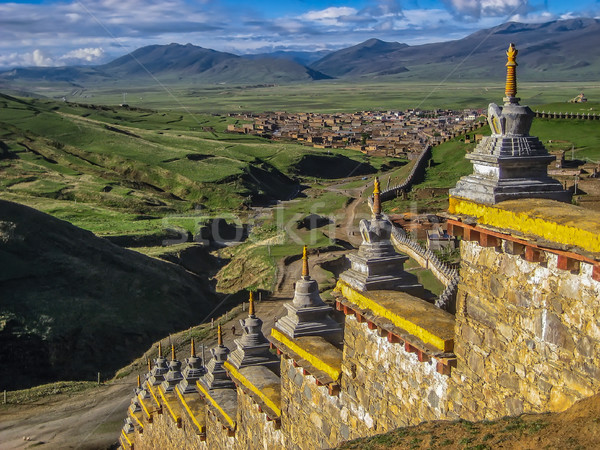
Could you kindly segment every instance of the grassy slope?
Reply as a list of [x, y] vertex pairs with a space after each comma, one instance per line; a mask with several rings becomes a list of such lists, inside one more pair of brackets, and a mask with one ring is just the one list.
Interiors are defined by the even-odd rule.
[[158, 338], [196, 323], [206, 316], [216, 302], [216, 296], [211, 292], [208, 277], [198, 277], [178, 266], [123, 249], [70, 224], [24, 206], [0, 200], [0, 240], [3, 244], [0, 253], [2, 300], [0, 311], [0, 357], [4, 362], [0, 368], [0, 383], [9, 388], [58, 379], [94, 380], [98, 371], [108, 376], [136, 355], [140, 346], [146, 346]]
[[[132, 110], [115, 107], [82, 106], [39, 100], [23, 100], [3, 96], [0, 100], [0, 138], [8, 147], [8, 154], [0, 162], [0, 194], [3, 198], [27, 204], [100, 234], [151, 233], [168, 226], [180, 226], [189, 230], [197, 216], [222, 211], [240, 210], [250, 199], [263, 200], [286, 199], [298, 189], [297, 181], [308, 175], [324, 161], [343, 169], [345, 174], [358, 165], [369, 172], [379, 169], [386, 160], [376, 159], [371, 162], [359, 152], [344, 150], [330, 152], [291, 144], [273, 143], [258, 137], [233, 135], [224, 133], [227, 124], [236, 120], [220, 116]], [[202, 205], [202, 214], [197, 213], [198, 205]]]

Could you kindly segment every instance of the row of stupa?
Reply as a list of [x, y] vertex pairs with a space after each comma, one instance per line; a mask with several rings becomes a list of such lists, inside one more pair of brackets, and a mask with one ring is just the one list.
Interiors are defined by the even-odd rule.
[[[123, 428], [125, 434], [133, 432], [134, 424], [131, 417], [147, 408], [143, 402], [158, 403], [157, 394], [187, 396], [201, 394], [213, 396], [223, 403], [235, 404], [235, 385], [227, 370], [232, 368], [238, 371], [246, 367], [263, 366], [279, 377], [280, 364], [279, 359], [270, 349], [270, 343], [262, 332], [263, 321], [256, 315], [253, 296], [250, 292], [248, 317], [240, 321], [242, 328], [242, 337], [235, 340], [236, 349], [232, 351], [224, 345], [220, 324], [217, 331], [218, 339], [217, 346], [211, 350], [212, 357], [206, 365], [196, 354], [194, 341], [191, 342], [191, 354], [185, 361], [186, 366], [182, 371], [182, 364], [176, 357], [174, 346], [172, 346], [170, 362], [163, 354], [162, 345], [158, 344], [158, 356], [152, 364], [148, 360], [148, 370], [143, 380], [138, 376], [138, 385], [130, 405], [130, 413]], [[374, 186], [374, 207], [371, 221], [362, 220], [360, 226], [363, 241], [357, 253], [349, 255], [351, 267], [341, 275], [342, 280], [362, 291], [377, 289], [393, 289], [416, 293], [422, 289], [415, 276], [405, 271], [403, 267], [407, 257], [396, 253], [390, 240], [391, 226], [381, 213], [379, 182], [376, 178]], [[335, 346], [341, 346], [343, 338], [343, 327], [333, 317], [333, 308], [325, 303], [319, 293], [318, 282], [310, 277], [307, 247], [303, 248], [301, 278], [296, 282], [293, 300], [284, 305], [288, 313], [274, 324], [274, 328], [288, 338], [293, 339], [310, 336], [320, 336]]]
[[[450, 192], [451, 198], [470, 199], [482, 204], [494, 204], [504, 200], [531, 197], [569, 201], [569, 196], [559, 183], [548, 176], [547, 167], [551, 157], [538, 139], [529, 135], [533, 113], [528, 107], [519, 105], [516, 95], [516, 50], [511, 43], [508, 52], [506, 92], [504, 107], [490, 104], [488, 118], [492, 131], [468, 157], [474, 165], [474, 173], [461, 179]], [[141, 383], [140, 378], [130, 408], [131, 416], [145, 408], [144, 401], [154, 399], [157, 404], [156, 392], [164, 396], [174, 393], [182, 399], [193, 394], [209, 396], [222, 404], [235, 405], [235, 383], [231, 378], [234, 373], [252, 367], [263, 368], [263, 374], [279, 377], [280, 361], [271, 350], [269, 341], [262, 332], [262, 320], [256, 316], [253, 298], [250, 294], [249, 315], [241, 322], [243, 334], [240, 339], [235, 340], [236, 348], [232, 353], [223, 343], [221, 327], [218, 328], [218, 345], [211, 350], [212, 358], [206, 365], [196, 356], [193, 340], [190, 355], [183, 370], [172, 348], [171, 362], [166, 360], [159, 344], [159, 355]], [[347, 255], [352, 267], [340, 275], [340, 280], [357, 291], [386, 290], [403, 291], [417, 295], [422, 288], [415, 276], [406, 272], [403, 267], [406, 256], [397, 254], [391, 241], [391, 225], [381, 212], [379, 182], [376, 178], [374, 185], [372, 219], [360, 221], [361, 244], [357, 252]], [[288, 342], [316, 335], [339, 347], [343, 338], [342, 325], [332, 318], [333, 309], [321, 299], [317, 282], [309, 276], [307, 248], [304, 246], [302, 275], [296, 284], [294, 297], [291, 303], [285, 304], [288, 314], [275, 323], [271, 338], [277, 333]], [[130, 434], [135, 426], [129, 416], [122, 432]]]

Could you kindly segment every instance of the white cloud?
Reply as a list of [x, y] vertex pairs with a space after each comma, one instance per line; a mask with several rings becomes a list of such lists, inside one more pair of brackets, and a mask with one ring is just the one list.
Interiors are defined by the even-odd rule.
[[99, 47], [94, 48], [81, 48], [72, 50], [60, 57], [60, 60], [68, 64], [74, 64], [78, 62], [86, 62], [90, 63], [95, 62], [102, 59], [106, 55], [103, 49]]
[[488, 16], [500, 16], [513, 15], [527, 10], [528, 4], [528, 0], [445, 0], [445, 2], [456, 15], [478, 18]]
[[38, 67], [53, 66], [55, 62], [53, 59], [44, 54], [44, 52], [38, 49], [36, 49], [31, 52], [20, 53], [16, 52], [10, 53], [11, 54], [0, 55], [0, 67], [13, 67], [17, 66], [26, 67]]
[[351, 7], [330, 7], [323, 10], [316, 10], [310, 11], [300, 16], [301, 19], [309, 20], [314, 21], [330, 21], [333, 19], [338, 19], [345, 16], [351, 16], [356, 14], [357, 10]]

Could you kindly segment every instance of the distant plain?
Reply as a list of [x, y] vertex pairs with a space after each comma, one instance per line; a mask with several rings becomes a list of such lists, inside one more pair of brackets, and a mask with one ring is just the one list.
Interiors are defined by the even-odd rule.
[[[442, 79], [438, 82], [423, 82], [412, 80], [384, 79], [377, 81], [354, 81], [326, 80], [300, 84], [262, 85], [190, 85], [185, 79], [175, 82], [149, 80], [134, 86], [123, 81], [113, 85], [99, 84], [75, 86], [67, 84], [22, 84], [19, 89], [59, 100], [64, 97], [67, 101], [108, 105], [127, 104], [137, 107], [196, 113], [228, 113], [274, 111], [301, 112], [351, 112], [365, 110], [402, 110], [410, 108], [431, 109], [466, 108], [485, 109], [490, 102], [502, 103], [504, 84], [501, 78], [485, 81], [456, 81], [450, 74], [447, 80]], [[589, 112], [590, 104], [568, 104], [568, 100], [583, 92], [591, 102], [600, 100], [600, 81], [583, 81], [535, 82], [519, 82], [518, 92], [522, 104], [526, 104], [535, 109], [545, 104], [556, 103], [560, 111]]]

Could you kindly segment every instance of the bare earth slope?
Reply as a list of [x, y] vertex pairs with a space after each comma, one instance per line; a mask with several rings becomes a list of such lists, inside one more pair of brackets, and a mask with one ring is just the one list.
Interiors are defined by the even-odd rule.
[[97, 372], [110, 376], [158, 338], [196, 323], [210, 311], [215, 299], [206, 281], [176, 265], [158, 260], [124, 249], [75, 226], [25, 206], [0, 200], [0, 361], [0, 386], [9, 390], [61, 379], [95, 379]]
[[475, 422], [460, 421], [456, 422], [426, 422], [414, 427], [400, 428], [389, 433], [349, 442], [339, 447], [341, 449], [419, 449], [442, 448], [447, 450], [470, 449], [486, 450], [491, 449], [509, 449], [530, 450], [553, 449], [576, 449], [583, 450], [600, 448], [600, 394], [580, 401], [562, 413], [544, 414], [525, 414], [521, 416], [493, 421]]

